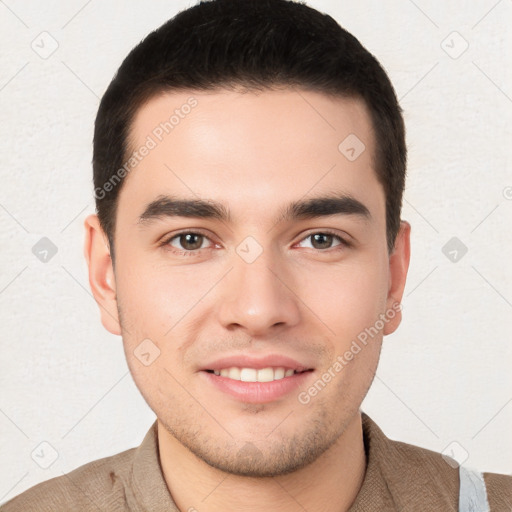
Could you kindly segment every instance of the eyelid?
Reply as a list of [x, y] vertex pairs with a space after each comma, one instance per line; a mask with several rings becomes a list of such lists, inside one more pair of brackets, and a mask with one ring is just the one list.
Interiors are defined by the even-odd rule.
[[[349, 247], [353, 246], [351, 240], [350, 242], [351, 237], [347, 234], [344, 236], [338, 232], [329, 228], [315, 228], [306, 233], [297, 243], [297, 244], [302, 242], [308, 238], [315, 234], [325, 234], [330, 235], [336, 238], [340, 241], [340, 246]], [[335, 250], [337, 246], [324, 250], [317, 250], [320, 252], [328, 252], [331, 250]]]
[[184, 253], [197, 253], [204, 249], [190, 250], [180, 250], [171, 246], [170, 247], [170, 242], [176, 238], [182, 235], [191, 234], [195, 234], [200, 235], [209, 240], [213, 246], [217, 244], [210, 235], [200, 228], [186, 229], [173, 233], [169, 235], [165, 235], [157, 245], [165, 247], [167, 246], [172, 248], [168, 250]]
[[[212, 237], [200, 228], [193, 229], [189, 228], [173, 233], [168, 236], [165, 236], [159, 244], [161, 246], [166, 250], [178, 255], [195, 255], [200, 254], [203, 250], [213, 248], [210, 247], [192, 250], [181, 250], [170, 245], [170, 242], [181, 235], [190, 234], [197, 234], [203, 236], [211, 242], [213, 246], [218, 245]], [[313, 248], [313, 250], [323, 253], [340, 250], [336, 248], [344, 248], [352, 246], [352, 242], [346, 239], [351, 238], [347, 233], [345, 238], [335, 230], [328, 228], [315, 228], [317, 229], [312, 229], [302, 236], [300, 240], [293, 245], [299, 244], [315, 234], [324, 234], [333, 236], [339, 240], [339, 245], [323, 250]]]

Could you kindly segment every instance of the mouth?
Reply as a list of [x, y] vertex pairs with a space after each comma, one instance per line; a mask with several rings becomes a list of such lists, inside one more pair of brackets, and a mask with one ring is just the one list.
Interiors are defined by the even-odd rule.
[[295, 375], [313, 371], [312, 369], [296, 369], [284, 367], [268, 367], [262, 368], [240, 367], [233, 366], [233, 367], [218, 369], [209, 369], [205, 371], [214, 375], [237, 381], [253, 383], [257, 382], [264, 383], [286, 379]]
[[239, 402], [250, 403], [268, 403], [292, 397], [294, 392], [300, 389], [305, 389], [315, 369], [288, 357], [276, 354], [263, 356], [249, 355], [239, 355], [219, 359], [204, 366], [199, 372], [206, 389], [211, 389]]

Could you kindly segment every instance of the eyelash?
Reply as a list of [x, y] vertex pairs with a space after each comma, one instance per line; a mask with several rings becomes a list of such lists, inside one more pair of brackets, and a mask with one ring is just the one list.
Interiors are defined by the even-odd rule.
[[[194, 231], [185, 231], [174, 234], [171, 236], [164, 239], [159, 245], [165, 249], [179, 256], [197, 256], [205, 249], [185, 250], [179, 250], [170, 246], [171, 241], [183, 235], [191, 234], [200, 235], [206, 238], [211, 242], [213, 242], [206, 234], [199, 230]], [[324, 230], [314, 231], [302, 238], [299, 243], [311, 237], [316, 234], [330, 235], [337, 239], [340, 243], [338, 246], [332, 247], [324, 250], [320, 249], [317, 249], [318, 252], [323, 253], [333, 252], [351, 247], [352, 244], [333, 231], [326, 229]]]
[[195, 230], [193, 231], [189, 230], [176, 233], [171, 236], [164, 238], [159, 244], [163, 249], [172, 253], [179, 256], [196, 256], [204, 249], [188, 250], [190, 251], [183, 250], [179, 250], [169, 245], [171, 241], [184, 235], [191, 234], [200, 235], [206, 238], [211, 241], [209, 236], [204, 233], [200, 230]]

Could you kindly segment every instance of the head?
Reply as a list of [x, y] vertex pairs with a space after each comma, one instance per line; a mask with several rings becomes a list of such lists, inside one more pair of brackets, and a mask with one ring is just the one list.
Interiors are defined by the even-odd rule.
[[[409, 226], [400, 220], [406, 161], [404, 124], [393, 87], [378, 61], [330, 17], [301, 4], [285, 0], [213, 0], [185, 10], [145, 38], [125, 59], [101, 100], [95, 126], [93, 167], [97, 215], [87, 218], [86, 254], [93, 293], [101, 308], [103, 325], [111, 332], [122, 335], [126, 355], [134, 380], [169, 436], [210, 465], [237, 474], [267, 476], [290, 472], [313, 461], [337, 441], [357, 412], [375, 374], [383, 335], [393, 332], [401, 321], [399, 308], [409, 260]], [[296, 366], [295, 390], [280, 395], [246, 399], [225, 390], [213, 371], [247, 356], [248, 364]], [[339, 372], [334, 366], [364, 332], [373, 333]], [[298, 398], [327, 372], [333, 378], [307, 401]], [[253, 448], [251, 457], [240, 456], [248, 442]], [[288, 413], [289, 419], [275, 428]]]

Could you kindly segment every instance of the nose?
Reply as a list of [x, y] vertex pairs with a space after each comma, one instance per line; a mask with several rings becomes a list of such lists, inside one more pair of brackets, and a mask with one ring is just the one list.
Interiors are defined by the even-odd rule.
[[235, 255], [234, 267], [222, 282], [222, 288], [218, 313], [221, 325], [227, 329], [243, 329], [249, 336], [262, 336], [276, 333], [279, 330], [297, 325], [300, 318], [299, 299], [294, 290], [294, 284], [290, 272], [286, 272], [282, 265], [278, 265], [277, 258], [272, 256], [271, 251], [267, 249], [254, 262], [248, 263]]

